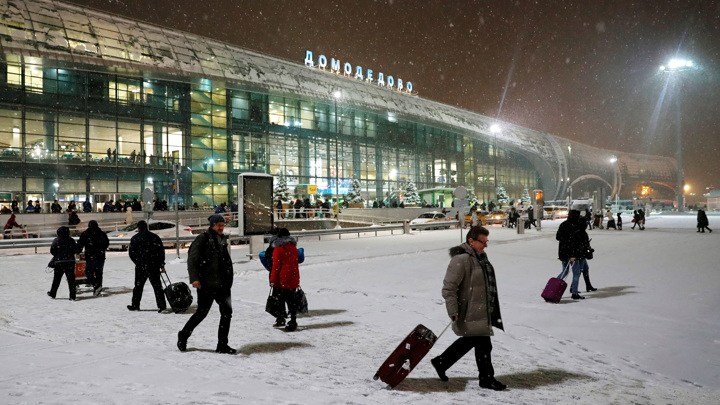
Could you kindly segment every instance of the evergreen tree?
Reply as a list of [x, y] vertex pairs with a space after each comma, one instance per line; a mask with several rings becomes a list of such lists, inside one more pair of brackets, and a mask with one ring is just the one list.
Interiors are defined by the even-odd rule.
[[468, 191], [468, 202], [471, 206], [476, 203], [479, 203], [479, 201], [476, 195], [473, 191]]
[[521, 204], [523, 205], [527, 205], [531, 204], [531, 198], [529, 192], [527, 188], [525, 188], [522, 193], [521, 198]]
[[501, 206], [504, 205], [508, 204], [510, 200], [502, 183], [498, 183], [497, 189], [496, 191], [497, 201]]
[[346, 197], [349, 203], [361, 203], [364, 201], [361, 195], [361, 184], [359, 180], [353, 179], [351, 183], [351, 188], [348, 192]]
[[282, 173], [278, 178], [276, 188], [275, 186], [274, 192], [273, 199], [276, 204], [278, 201], [285, 202], [290, 200], [290, 192], [287, 186], [286, 178]]
[[412, 179], [409, 179], [405, 184], [404, 202], [406, 205], [419, 204], [421, 200], [419, 195], [417, 191], [417, 187]]

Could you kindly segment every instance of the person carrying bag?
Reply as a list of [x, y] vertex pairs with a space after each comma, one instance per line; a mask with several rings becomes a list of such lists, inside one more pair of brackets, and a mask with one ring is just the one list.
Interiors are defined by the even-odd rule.
[[278, 313], [272, 315], [276, 317], [276, 322], [273, 327], [280, 327], [284, 326], [287, 331], [295, 331], [297, 327], [296, 317], [298, 310], [296, 294], [300, 286], [300, 282], [297, 243], [295, 239], [291, 237], [289, 231], [285, 228], [279, 228], [277, 236], [279, 237], [274, 242], [274, 247], [272, 255], [272, 268], [270, 276], [271, 296], [275, 296], [282, 303], [283, 309], [286, 304], [291, 320], [285, 325], [285, 317]]

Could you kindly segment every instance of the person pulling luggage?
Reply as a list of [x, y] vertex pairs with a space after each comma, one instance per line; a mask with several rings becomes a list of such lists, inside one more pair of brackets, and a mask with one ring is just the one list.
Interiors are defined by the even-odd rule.
[[93, 296], [99, 296], [102, 290], [103, 274], [104, 265], [106, 258], [105, 252], [110, 244], [106, 233], [101, 230], [96, 220], [90, 220], [88, 224], [88, 229], [81, 233], [77, 247], [77, 253], [81, 254], [84, 248], [85, 252], [85, 258], [86, 264], [85, 271], [88, 282], [93, 286]]
[[138, 233], [131, 238], [128, 254], [135, 265], [135, 279], [131, 305], [127, 306], [128, 310], [133, 311], [139, 311], [143, 291], [145, 283], [149, 280], [153, 289], [159, 313], [164, 312], [167, 307], [160, 277], [161, 271], [165, 263], [165, 253], [163, 244], [159, 236], [149, 231], [147, 222], [143, 220], [138, 222]]
[[213, 302], [217, 302], [220, 312], [220, 318], [218, 330], [218, 340], [216, 353], [234, 354], [238, 352], [227, 344], [232, 315], [232, 305], [231, 288], [233, 284], [233, 265], [228, 249], [227, 236], [223, 234], [225, 224], [225, 220], [222, 215], [214, 214], [208, 218], [210, 226], [207, 231], [197, 236], [190, 248], [188, 254], [187, 266], [190, 282], [197, 291], [198, 301], [197, 310], [178, 333], [177, 348], [183, 352], [187, 351], [187, 341], [196, 327], [204, 320], [212, 306]]
[[[445, 300], [447, 312], [452, 321], [452, 330], [460, 337], [439, 356], [432, 359], [431, 363], [442, 381], [448, 381], [446, 371], [451, 367], [471, 349], [475, 348], [475, 358], [478, 369], [480, 387], [500, 391], [506, 389], [506, 385], [494, 378], [494, 370], [491, 360], [492, 344], [490, 338], [493, 334], [493, 327], [504, 330], [501, 316], [494, 268], [490, 263], [485, 252], [488, 242], [489, 230], [481, 226], [475, 226], [468, 231], [465, 243], [450, 249], [451, 260], [448, 266], [443, 282], [442, 295]], [[475, 303], [471, 307], [470, 302]]]

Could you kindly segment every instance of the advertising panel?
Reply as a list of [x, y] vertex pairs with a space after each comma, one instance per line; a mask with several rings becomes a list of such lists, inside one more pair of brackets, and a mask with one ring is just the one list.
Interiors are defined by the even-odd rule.
[[239, 206], [242, 211], [238, 214], [238, 231], [241, 236], [270, 234], [274, 224], [273, 207], [273, 178], [271, 175], [256, 173], [243, 173], [238, 176], [238, 188]]

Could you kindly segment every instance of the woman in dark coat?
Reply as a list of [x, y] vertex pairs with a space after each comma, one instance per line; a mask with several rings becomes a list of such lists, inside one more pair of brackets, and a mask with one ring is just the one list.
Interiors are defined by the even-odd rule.
[[698, 210], [697, 219], [697, 225], [698, 231], [696, 232], [704, 233], [707, 228], [709, 232], [713, 232], [712, 231], [709, 227], [709, 221], [706, 214], [704, 210]]
[[52, 254], [55, 265], [54, 270], [54, 276], [51, 288], [46, 294], [54, 299], [55, 297], [63, 275], [65, 275], [68, 284], [69, 292], [69, 300], [75, 301], [76, 297], [75, 284], [75, 262], [76, 242], [70, 235], [69, 227], [63, 226], [57, 229], [57, 236], [54, 240], [51, 246], [50, 253]]

